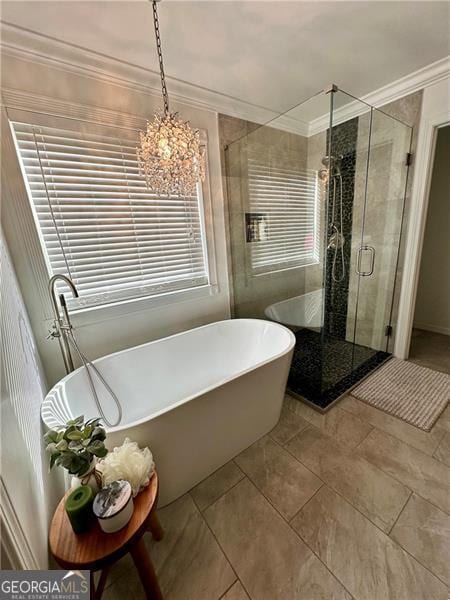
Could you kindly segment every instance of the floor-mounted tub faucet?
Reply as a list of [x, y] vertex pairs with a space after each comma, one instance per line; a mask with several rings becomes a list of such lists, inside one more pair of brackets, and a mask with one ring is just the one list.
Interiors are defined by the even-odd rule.
[[[54, 315], [54, 324], [53, 328], [50, 332], [48, 339], [58, 339], [66, 370], [68, 374], [75, 370], [70, 349], [71, 345], [79, 358], [81, 363], [85, 368], [90, 388], [100, 416], [108, 426], [113, 427], [119, 424], [122, 418], [122, 409], [117, 396], [96, 366], [85, 355], [80, 348], [77, 342], [72, 328], [64, 294], [59, 294], [59, 306], [57, 301], [55, 288], [57, 280], [60, 280], [67, 284], [71, 290], [73, 297], [78, 298], [79, 296], [77, 289], [72, 281], [66, 275], [58, 274], [50, 278], [48, 287], [52, 304]], [[95, 373], [101, 383], [116, 405], [117, 411], [117, 418], [113, 421], [107, 417], [100, 402], [90, 369]]]
[[58, 338], [59, 343], [65, 367], [67, 373], [74, 371], [74, 366], [70, 349], [67, 332], [72, 329], [64, 295], [59, 293], [59, 307], [56, 295], [56, 282], [60, 280], [64, 282], [71, 290], [73, 297], [77, 298], [79, 295], [74, 283], [66, 276], [61, 274], [55, 274], [49, 281], [48, 288], [54, 314], [54, 326], [48, 338]]

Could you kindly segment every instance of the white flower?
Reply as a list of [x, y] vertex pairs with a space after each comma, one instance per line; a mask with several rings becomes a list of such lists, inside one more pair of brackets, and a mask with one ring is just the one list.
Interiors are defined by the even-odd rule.
[[155, 470], [155, 465], [152, 454], [148, 447], [140, 449], [137, 443], [125, 438], [122, 446], [116, 447], [113, 451], [108, 453], [104, 459], [98, 463], [97, 468], [102, 474], [103, 484], [105, 486], [117, 480], [127, 480], [131, 485], [133, 497], [140, 491], [147, 486]]

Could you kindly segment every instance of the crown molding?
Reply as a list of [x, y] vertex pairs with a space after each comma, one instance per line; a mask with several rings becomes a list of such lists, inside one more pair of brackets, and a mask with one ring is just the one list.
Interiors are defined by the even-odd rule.
[[[1, 21], [2, 28], [0, 48], [3, 55], [45, 65], [81, 76], [91, 78], [153, 96], [160, 97], [160, 77], [158, 72], [126, 62], [50, 37]], [[309, 137], [328, 129], [330, 116], [326, 114], [308, 123], [287, 115], [282, 115], [270, 109], [254, 104], [172, 77], [167, 77], [170, 86], [171, 98], [178, 103], [195, 108], [224, 114], [256, 123], [269, 125], [273, 121], [276, 128]], [[336, 124], [363, 114], [369, 108], [364, 104], [380, 107], [442, 80], [449, 75], [449, 56], [448, 56], [376, 90], [335, 111], [333, 120]]]
[[[441, 59], [407, 75], [364, 96], [334, 111], [333, 118], [333, 123], [338, 124], [365, 113], [372, 107], [379, 108], [417, 91], [426, 88], [439, 82], [449, 77], [450, 69], [450, 55]], [[329, 126], [329, 115], [326, 114], [310, 122], [308, 130], [308, 137], [326, 130]]]
[[[0, 47], [2, 55], [52, 67], [84, 77], [88, 77], [138, 92], [160, 97], [160, 73], [154, 71], [73, 45], [5, 22], [1, 22], [2, 29]], [[286, 115], [282, 116], [276, 111], [254, 104], [178, 79], [166, 76], [170, 89], [170, 96], [176, 102], [195, 108], [228, 115], [261, 124], [267, 124], [276, 119], [277, 128], [301, 135], [307, 135], [307, 123]]]
[[138, 117], [126, 113], [114, 111], [95, 106], [79, 104], [73, 101], [62, 100], [58, 98], [40, 95], [20, 90], [2, 87], [0, 103], [7, 110], [8, 115], [13, 114], [17, 111], [22, 111], [61, 118], [72, 119], [77, 121], [81, 120], [100, 125], [113, 126], [120, 129], [130, 130], [136, 132], [145, 128], [146, 120], [144, 117]]

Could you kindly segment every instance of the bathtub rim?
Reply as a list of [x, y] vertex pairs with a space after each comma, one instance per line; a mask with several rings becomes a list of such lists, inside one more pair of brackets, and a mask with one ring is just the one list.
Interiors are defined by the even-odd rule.
[[[313, 295], [319, 295], [319, 292], [324, 295], [324, 288], [318, 288], [318, 289], [285, 299], [271, 304], [267, 306], [264, 310], [265, 319], [271, 322], [282, 325], [286, 328], [297, 328], [299, 327], [314, 330], [320, 331], [323, 325], [316, 327], [304, 324], [300, 325], [298, 323], [294, 324], [279, 321], [274, 318], [269, 316], [266, 311], [267, 311], [280, 305], [285, 304], [293, 300]], [[322, 309], [323, 307], [323, 297], [322, 299]]]
[[[155, 344], [184, 335], [197, 330], [204, 329], [227, 322], [255, 322], [259, 324], [264, 324], [281, 329], [288, 333], [290, 341], [286, 348], [282, 351], [265, 360], [259, 362], [246, 369], [237, 372], [230, 377], [219, 380], [214, 384], [201, 389], [201, 390], [148, 415], [132, 422], [111, 427], [103, 425], [107, 433], [116, 433], [145, 423], [150, 420], [161, 416], [170, 411], [210, 392], [269, 363], [277, 360], [288, 354], [293, 350], [296, 342], [295, 334], [283, 324], [266, 319], [239, 318], [235, 319], [225, 319], [189, 329], [175, 334], [140, 344], [105, 355], [91, 361], [96, 365], [102, 360], [128, 352], [132, 350]], [[66, 375], [53, 386], [49, 390], [41, 403], [40, 410], [40, 416], [43, 423], [47, 428], [51, 428], [46, 422], [42, 413], [44, 406], [52, 401], [49, 396], [56, 387], [64, 384], [84, 368], [83, 365], [74, 371]], [[64, 422], [59, 426], [64, 428]]]

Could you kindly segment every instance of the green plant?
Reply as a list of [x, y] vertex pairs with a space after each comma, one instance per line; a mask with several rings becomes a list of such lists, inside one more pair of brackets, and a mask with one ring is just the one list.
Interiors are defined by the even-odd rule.
[[50, 469], [55, 465], [65, 467], [71, 475], [83, 476], [88, 470], [94, 456], [102, 458], [108, 453], [104, 443], [106, 436], [105, 430], [100, 423], [100, 419], [96, 418], [84, 422], [84, 416], [80, 416], [75, 419], [68, 421], [65, 428], [57, 431], [53, 430], [48, 431], [44, 436], [44, 440], [46, 444], [46, 449], [50, 454]]

